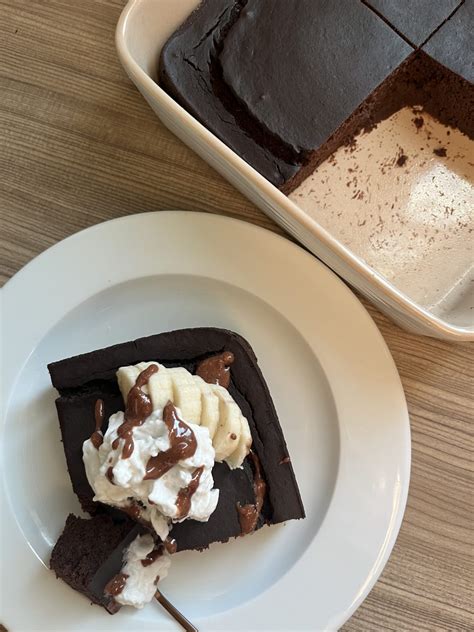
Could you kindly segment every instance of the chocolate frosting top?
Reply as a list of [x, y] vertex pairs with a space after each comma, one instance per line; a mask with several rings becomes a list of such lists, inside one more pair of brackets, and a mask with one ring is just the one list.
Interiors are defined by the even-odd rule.
[[469, 82], [474, 84], [474, 0], [467, 0], [441, 28], [434, 34], [422, 49], [437, 61]]
[[368, 7], [353, 0], [339, 0], [332, 2], [319, 0], [249, 0], [224, 39], [223, 49], [219, 57], [225, 81], [242, 104], [267, 131], [297, 153], [313, 151], [323, 144], [353, 112], [399, 65], [414, 49]]
[[462, 0], [367, 0], [367, 4], [379, 13], [390, 25], [415, 46], [421, 46], [429, 37], [449, 16], [462, 2]]
[[206, 0], [189, 17], [165, 44], [161, 52], [159, 67], [159, 83], [173, 98], [239, 155], [270, 181], [278, 186], [282, 184], [296, 173], [299, 167], [292, 162], [292, 157], [278, 156], [278, 147], [272, 145], [272, 139], [260, 138], [261, 131], [250, 118], [246, 110], [239, 105], [220, 77], [221, 72], [218, 63], [218, 53], [229, 27], [238, 16], [246, 0]]

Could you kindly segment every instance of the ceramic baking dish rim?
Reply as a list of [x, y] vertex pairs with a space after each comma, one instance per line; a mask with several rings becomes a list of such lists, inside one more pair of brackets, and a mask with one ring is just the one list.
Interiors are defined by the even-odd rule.
[[142, 0], [129, 0], [122, 13], [117, 24], [115, 40], [119, 58], [125, 70], [136, 86], [153, 95], [167, 113], [184, 127], [188, 128], [236, 170], [240, 172], [248, 182], [279, 206], [283, 208], [291, 219], [323, 243], [325, 247], [362, 278], [372, 289], [380, 301], [389, 301], [395, 303], [399, 311], [417, 323], [419, 328], [430, 330], [432, 335], [453, 340], [474, 340], [474, 328], [454, 326], [426, 310], [400, 291], [379, 273], [365, 263], [336, 239], [315, 220], [307, 215], [293, 202], [240, 157], [169, 96], [140, 66], [129, 51], [127, 44], [127, 33], [128, 21], [137, 7], [141, 4]]

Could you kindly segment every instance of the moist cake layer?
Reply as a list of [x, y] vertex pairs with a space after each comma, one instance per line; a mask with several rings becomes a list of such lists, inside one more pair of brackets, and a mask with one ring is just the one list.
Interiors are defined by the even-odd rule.
[[143, 527], [126, 518], [119, 522], [114, 521], [109, 515], [98, 515], [91, 519], [83, 519], [70, 514], [67, 519], [64, 530], [53, 549], [50, 562], [50, 568], [55, 571], [57, 577], [62, 579], [76, 590], [82, 593], [93, 602], [104, 607], [112, 614], [119, 608], [112, 598], [104, 594], [105, 584], [122, 568], [122, 556], [124, 550], [136, 536], [143, 532]]

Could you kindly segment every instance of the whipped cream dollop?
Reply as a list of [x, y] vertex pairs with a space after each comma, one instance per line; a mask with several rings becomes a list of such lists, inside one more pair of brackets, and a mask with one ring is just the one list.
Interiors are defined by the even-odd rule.
[[114, 600], [123, 605], [128, 605], [137, 608], [142, 608], [154, 598], [158, 581], [162, 580], [167, 576], [171, 561], [163, 546], [156, 548], [154, 540], [150, 533], [136, 537], [126, 550], [124, 557], [124, 564], [121, 574], [123, 578], [123, 588], [119, 593], [114, 595]]
[[[150, 462], [161, 453], [170, 452], [172, 434], [163, 417], [165, 409], [159, 409], [152, 412], [141, 425], [134, 426], [131, 430], [131, 439], [133, 443], [133, 451], [127, 458], [123, 458], [125, 439], [119, 436], [119, 430], [124, 422], [124, 412], [118, 412], [110, 417], [108, 428], [100, 445], [92, 438], [83, 443], [83, 457], [87, 478], [95, 494], [94, 500], [134, 512], [131, 516], [150, 522], [158, 535], [165, 540], [169, 532], [170, 522], [179, 522], [187, 518], [206, 522], [217, 506], [219, 491], [213, 488], [212, 470], [215, 459], [215, 452], [207, 428], [188, 422], [183, 427], [188, 427], [195, 439], [195, 452], [190, 456], [178, 461], [157, 478], [146, 478], [150, 473]], [[181, 416], [180, 409], [173, 407], [177, 419]]]

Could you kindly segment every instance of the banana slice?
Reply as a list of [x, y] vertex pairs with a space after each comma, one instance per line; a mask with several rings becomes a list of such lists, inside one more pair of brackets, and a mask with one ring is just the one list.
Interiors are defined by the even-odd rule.
[[180, 410], [184, 420], [207, 427], [214, 446], [216, 461], [226, 461], [231, 469], [239, 468], [250, 450], [252, 439], [247, 419], [242, 415], [240, 408], [226, 389], [216, 384], [208, 384], [200, 377], [189, 373], [184, 367], [167, 368], [156, 362], [142, 362], [132, 366], [121, 367], [117, 372], [118, 384], [125, 403], [129, 392], [134, 385], [139, 374], [152, 364], [157, 364], [159, 368], [158, 372], [152, 375], [143, 390], [150, 395], [154, 410], [161, 409], [171, 400]]
[[128, 394], [131, 389], [135, 384], [137, 378], [140, 372], [137, 366], [126, 366], [124, 367], [120, 367], [117, 372], [117, 377], [118, 383], [124, 402], [126, 402]]
[[218, 385], [211, 385], [213, 392], [218, 396], [219, 402], [219, 421], [216, 432], [213, 438], [213, 443], [215, 451], [215, 460], [219, 462], [224, 460], [233, 453], [239, 443], [241, 428], [241, 412], [239, 407], [230, 395], [226, 389]]
[[173, 386], [171, 377], [167, 368], [159, 364], [159, 370], [150, 377], [148, 384], [148, 392], [152, 400], [153, 410], [163, 409], [169, 401], [173, 401]]
[[235, 469], [242, 466], [243, 461], [249, 453], [252, 443], [252, 438], [247, 420], [242, 414], [240, 419], [241, 423], [241, 431], [239, 441], [237, 446], [233, 453], [224, 460], [228, 465], [230, 469]]
[[147, 385], [142, 387], [144, 392], [150, 395], [154, 409], [161, 408], [168, 402], [172, 395], [171, 379], [166, 374], [166, 369], [155, 362], [141, 362], [136, 365], [123, 367], [119, 368], [117, 372], [118, 383], [124, 402], [126, 402], [129, 391], [135, 385], [138, 375], [152, 364], [158, 365], [159, 369], [157, 373], [153, 374], [150, 378]]
[[194, 375], [194, 380], [201, 392], [201, 413], [200, 424], [208, 429], [212, 441], [215, 434], [219, 420], [219, 398], [213, 391], [210, 385], [204, 381], [201, 377]]
[[194, 423], [200, 426], [201, 416], [201, 391], [192, 374], [182, 367], [166, 369], [172, 381], [173, 391], [173, 395], [172, 402], [180, 409], [183, 419]]

